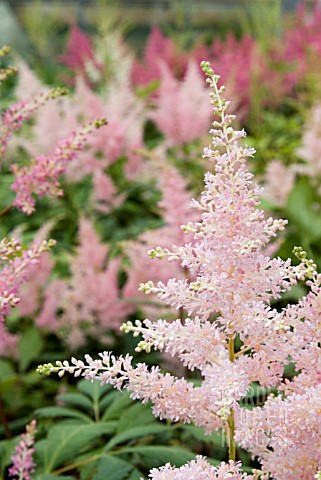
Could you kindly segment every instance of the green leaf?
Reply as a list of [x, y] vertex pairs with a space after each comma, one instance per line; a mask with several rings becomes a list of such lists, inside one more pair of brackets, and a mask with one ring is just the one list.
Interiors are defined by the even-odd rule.
[[91, 398], [93, 402], [97, 402], [104, 394], [112, 389], [111, 385], [106, 384], [101, 386], [99, 380], [95, 380], [92, 382], [88, 380], [84, 379], [79, 382], [77, 386], [78, 390]]
[[4, 360], [0, 360], [0, 390], [4, 393], [5, 391], [10, 390], [15, 383], [17, 379], [17, 376], [14, 369], [12, 365], [9, 361]]
[[70, 476], [61, 475], [47, 474], [40, 474], [33, 476], [34, 480], [74, 480], [74, 477]]
[[[301, 177], [297, 180], [296, 184], [289, 197], [287, 207], [287, 215], [290, 220], [290, 223], [295, 223], [308, 243], [321, 238], [321, 227], [320, 202], [316, 194], [315, 190], [311, 185], [307, 177]], [[305, 245], [302, 246], [306, 249]]]
[[143, 473], [137, 469], [133, 469], [130, 475], [126, 480], [141, 480], [143, 477]]
[[112, 449], [116, 445], [126, 442], [129, 440], [133, 441], [139, 438], [144, 437], [151, 435], [156, 435], [168, 431], [169, 429], [167, 426], [160, 423], [156, 423], [149, 425], [137, 426], [121, 432], [113, 437], [107, 444], [104, 449], [104, 451], [108, 451]]
[[154, 416], [150, 407], [137, 402], [136, 401], [133, 405], [125, 409], [121, 415], [117, 427], [117, 433], [121, 432], [135, 426], [139, 426], [143, 424], [152, 423], [156, 421]]
[[86, 415], [85, 414], [73, 409], [65, 407], [50, 406], [48, 407], [44, 407], [36, 410], [36, 414], [41, 418], [67, 417], [72, 418], [77, 418], [81, 420], [86, 423], [93, 423], [92, 419]]
[[79, 407], [85, 409], [83, 410], [92, 411], [93, 409], [93, 405], [91, 401], [89, 400], [87, 396], [81, 393], [64, 393], [66, 394], [61, 394], [57, 396], [57, 400], [66, 403]]
[[19, 343], [18, 347], [19, 353], [19, 364], [20, 370], [24, 372], [33, 360], [37, 358], [43, 349], [43, 339], [39, 330], [33, 327], [24, 332], [21, 337]]
[[85, 450], [92, 447], [92, 442], [107, 434], [111, 434], [115, 431], [115, 426], [114, 422], [85, 425], [73, 425], [66, 422], [53, 426], [49, 432], [47, 439], [38, 442], [36, 450], [43, 466], [44, 473], [49, 473]]
[[128, 475], [133, 468], [131, 464], [121, 459], [114, 457], [104, 457], [100, 459], [97, 470], [92, 480], [127, 480]]
[[101, 419], [102, 421], [113, 420], [118, 419], [122, 413], [123, 412], [127, 409], [129, 405], [133, 404], [133, 400], [131, 400], [129, 395], [128, 392], [117, 392], [118, 394], [110, 407], [106, 410]]
[[112, 391], [107, 393], [100, 399], [99, 403], [100, 411], [103, 412], [115, 401], [121, 394], [118, 390], [112, 390]]
[[225, 446], [224, 441], [224, 433], [222, 432], [214, 432], [210, 435], [205, 435], [203, 427], [199, 427], [191, 424], [185, 424], [180, 426], [180, 430], [181, 429], [187, 433], [187, 434], [195, 439], [205, 443], [213, 443], [218, 446], [223, 447]]
[[173, 446], [151, 445], [145, 445], [141, 446], [128, 447], [122, 448], [114, 452], [114, 455], [131, 454], [137, 454], [141, 457], [141, 461], [144, 466], [149, 469], [161, 466], [170, 461], [171, 465], [179, 467], [191, 460], [195, 458], [195, 453], [185, 449], [179, 447]]
[[5, 467], [6, 467], [12, 463], [11, 457], [14, 452], [14, 448], [18, 445], [20, 438], [12, 438], [14, 439], [6, 440], [2, 440], [0, 443], [0, 478], [4, 478], [3, 472], [4, 472]]

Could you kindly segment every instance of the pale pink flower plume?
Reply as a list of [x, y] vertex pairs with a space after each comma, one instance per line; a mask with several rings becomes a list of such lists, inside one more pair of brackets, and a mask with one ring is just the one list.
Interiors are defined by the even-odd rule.
[[188, 480], [186, 479], [195, 480], [248, 480], [253, 479], [252, 475], [250, 476], [241, 472], [241, 464], [231, 461], [228, 463], [223, 462], [217, 467], [215, 467], [210, 464], [201, 456], [197, 456], [196, 459], [179, 468], [172, 467], [169, 463], [158, 469], [152, 469], [148, 477], [154, 480]]
[[132, 310], [132, 306], [121, 300], [118, 282], [119, 259], [108, 259], [108, 246], [101, 243], [97, 234], [89, 221], [84, 219], [80, 222], [79, 231], [79, 244], [74, 255], [70, 260], [71, 277], [67, 280], [54, 280], [47, 288], [44, 294], [45, 300], [41, 311], [36, 321], [37, 325], [52, 331], [56, 331], [63, 336], [65, 342], [72, 347], [77, 347], [85, 344], [88, 335], [98, 339], [108, 341], [108, 335], [111, 330], [118, 330], [126, 315]]
[[[218, 86], [219, 79], [207, 61], [202, 66], [211, 88], [210, 94], [215, 118], [211, 132], [213, 139], [209, 147], [204, 149], [204, 155], [213, 165], [213, 172], [205, 173], [205, 186], [199, 200], [192, 200], [191, 204], [198, 212], [198, 220], [189, 222], [182, 229], [193, 236], [193, 241], [168, 248], [157, 246], [148, 253], [153, 259], [178, 264], [188, 275], [155, 283], [151, 280], [139, 286], [146, 295], [154, 294], [159, 301], [179, 310], [179, 317], [173, 323], [163, 319], [128, 322], [122, 325], [122, 331], [142, 337], [135, 350], [149, 352], [154, 349], [175, 355], [186, 368], [198, 370], [202, 381], [196, 386], [191, 382], [142, 363], [133, 366], [130, 355], [117, 357], [106, 351], [100, 353], [97, 360], [87, 354], [84, 361], [75, 358], [37, 367], [40, 373], [57, 372], [60, 377], [67, 372], [90, 380], [97, 379], [103, 384], [108, 383], [119, 389], [126, 388], [133, 399], [140, 399], [144, 404], [151, 400], [153, 415], [176, 422], [193, 423], [204, 428], [207, 435], [220, 428], [228, 433], [230, 458], [235, 458], [234, 437], [246, 448], [262, 462], [263, 474], [255, 471], [252, 478], [268, 479], [268, 471], [277, 480], [310, 480], [320, 468], [320, 385], [315, 384], [320, 374], [320, 326], [319, 315], [321, 275], [316, 272], [316, 266], [299, 246], [293, 250], [299, 261], [295, 267], [290, 259], [270, 258], [265, 254], [265, 248], [285, 227], [286, 221], [267, 218], [264, 211], [259, 208], [262, 189], [257, 186], [247, 167], [247, 158], [253, 156], [255, 150], [242, 143], [246, 132], [232, 128], [234, 117], [226, 112], [231, 103], [222, 98], [223, 88]], [[291, 386], [282, 380], [284, 367], [292, 362], [298, 365], [298, 373], [292, 381], [293, 390], [300, 392], [268, 400], [262, 408], [251, 411], [241, 407], [252, 383], [257, 381], [261, 387], [272, 387], [291, 392]], [[304, 280], [311, 291], [297, 306], [289, 305], [278, 311], [270, 306], [272, 302], [299, 282]], [[234, 464], [222, 467], [224, 473], [209, 471], [207, 465], [202, 467], [213, 478], [248, 478]], [[163, 479], [179, 478], [180, 472], [165, 466]], [[302, 461], [302, 452], [306, 453], [311, 437], [314, 443], [307, 455], [307, 462]], [[301, 394], [302, 385], [310, 382], [310, 393]], [[197, 465], [183, 467], [183, 478], [187, 478], [188, 468], [198, 469]], [[153, 470], [154, 479], [162, 479], [162, 472]], [[310, 377], [307, 368], [310, 358], [313, 372]], [[289, 414], [289, 422], [282, 422], [285, 412]], [[239, 349], [235, 342], [236, 335], [241, 342]], [[299, 455], [303, 465], [298, 466]]]
[[18, 58], [16, 63], [18, 69], [17, 82], [14, 93], [17, 99], [21, 101], [26, 98], [32, 98], [40, 92], [44, 92], [49, 89], [40, 81], [33, 70], [29, 66], [22, 58]]
[[275, 397], [270, 396], [263, 407], [257, 407], [252, 410], [242, 410], [242, 416], [237, 423], [236, 438], [240, 445], [250, 451], [259, 458], [263, 471], [268, 473], [276, 480], [293, 480], [295, 471], [295, 478], [301, 480], [311, 480], [318, 477], [315, 475], [320, 468], [321, 434], [321, 389], [320, 384], [314, 388], [308, 388], [302, 395], [294, 394], [285, 399], [280, 396]]
[[309, 175], [312, 180], [321, 177], [321, 105], [317, 104], [312, 108], [307, 122], [304, 128], [301, 147], [298, 150], [298, 155], [306, 161], [306, 165], [298, 165], [298, 167], [302, 173]]
[[285, 166], [281, 161], [277, 160], [271, 160], [268, 164], [265, 172], [264, 185], [264, 192], [263, 196], [268, 200], [276, 205], [281, 207], [285, 207], [288, 199], [289, 194], [294, 186], [295, 178], [295, 172], [293, 168]]
[[78, 181], [85, 176], [100, 170], [103, 174], [106, 168], [122, 156], [126, 156], [128, 160], [125, 167], [127, 174], [131, 178], [138, 174], [142, 167], [142, 158], [136, 151], [143, 147], [143, 131], [145, 120], [144, 108], [142, 102], [137, 99], [126, 81], [119, 85], [110, 85], [105, 96], [99, 96], [91, 90], [81, 77], [77, 77], [75, 91], [73, 95], [51, 104], [46, 105], [39, 111], [32, 129], [32, 136], [30, 140], [23, 139], [20, 144], [33, 156], [47, 153], [48, 149], [54, 148], [58, 141], [78, 128], [80, 117], [84, 123], [95, 118], [108, 118], [108, 127], [102, 131], [93, 132], [88, 140], [88, 149], [80, 155], [76, 161], [69, 165], [66, 171], [66, 177], [68, 181], [73, 182]]
[[208, 94], [202, 77], [197, 66], [194, 62], [189, 62], [185, 76], [182, 81], [177, 80], [171, 70], [164, 64], [161, 65], [161, 82], [157, 97], [155, 100], [155, 109], [149, 114], [150, 118], [154, 121], [160, 131], [165, 135], [166, 139], [170, 145], [183, 145], [207, 134], [210, 122], [211, 114], [211, 109], [208, 100]]
[[10, 478], [21, 480], [32, 480], [31, 474], [33, 473], [36, 465], [33, 459], [33, 454], [36, 452], [33, 446], [35, 441], [34, 437], [37, 431], [36, 420], [32, 420], [26, 427], [26, 433], [21, 435], [21, 439], [18, 445], [15, 449], [15, 454], [10, 458], [13, 462], [12, 466], [9, 470], [9, 474]]

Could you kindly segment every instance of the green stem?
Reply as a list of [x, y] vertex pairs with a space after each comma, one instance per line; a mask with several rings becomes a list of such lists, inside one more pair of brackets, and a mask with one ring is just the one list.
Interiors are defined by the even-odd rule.
[[94, 456], [87, 458], [81, 461], [75, 462], [66, 466], [56, 470], [51, 473], [54, 475], [61, 475], [61, 474], [77, 468], [88, 464], [100, 458], [100, 455], [94, 455]]
[[[235, 422], [234, 409], [232, 408], [230, 412], [230, 414], [227, 421], [228, 432], [229, 454], [229, 459], [235, 461], [236, 457], [236, 445], [234, 437], [235, 431]], [[229, 359], [232, 363], [235, 359], [234, 336], [231, 334], [229, 338]]]

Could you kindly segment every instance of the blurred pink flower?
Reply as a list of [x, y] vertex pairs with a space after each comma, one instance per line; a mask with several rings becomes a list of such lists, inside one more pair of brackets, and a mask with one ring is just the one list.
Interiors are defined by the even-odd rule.
[[264, 191], [263, 196], [268, 200], [276, 205], [281, 207], [285, 207], [287, 202], [288, 197], [294, 185], [295, 179], [295, 172], [293, 168], [285, 166], [281, 161], [275, 160], [271, 160], [268, 164], [265, 174], [264, 183]]
[[128, 313], [134, 308], [121, 299], [118, 283], [119, 259], [108, 259], [108, 248], [106, 244], [101, 243], [98, 236], [89, 220], [82, 219], [79, 226], [79, 244], [74, 255], [70, 259], [71, 278], [64, 280], [54, 280], [47, 288], [44, 295], [45, 301], [36, 322], [38, 326], [44, 327], [51, 331], [57, 331], [68, 345], [74, 348], [84, 345], [89, 335], [102, 341], [109, 341], [108, 335], [111, 330], [118, 330]]
[[19, 480], [32, 480], [31, 474], [36, 466], [33, 457], [35, 450], [33, 446], [35, 441], [34, 437], [37, 431], [37, 427], [36, 420], [32, 420], [26, 427], [26, 433], [21, 435], [21, 439], [19, 443], [15, 449], [15, 454], [11, 458], [13, 462], [12, 466], [9, 470], [9, 474], [10, 478], [16, 478]]
[[174, 76], [172, 71], [164, 64], [161, 65], [161, 81], [159, 91], [155, 103], [155, 109], [148, 115], [156, 124], [159, 130], [165, 135], [166, 139], [170, 145], [181, 145], [190, 142], [207, 134], [210, 123], [211, 115], [211, 110], [208, 99], [208, 92], [205, 87], [204, 82], [198, 68], [195, 63], [191, 61], [188, 65], [185, 77], [182, 81], [177, 80]]
[[102, 67], [97, 60], [94, 53], [89, 36], [75, 24], [71, 25], [69, 38], [67, 46], [67, 53], [59, 57], [60, 61], [76, 73], [81, 74], [90, 82], [91, 79], [88, 76], [88, 70], [93, 69], [99, 71], [103, 68]]
[[161, 64], [166, 64], [171, 71], [174, 77], [180, 77], [184, 74], [187, 62], [188, 55], [178, 50], [176, 45], [172, 39], [165, 37], [156, 25], [152, 29], [145, 48], [143, 62], [134, 61], [132, 68], [132, 79], [134, 84], [144, 86], [148, 85], [151, 81], [160, 79], [161, 75]]

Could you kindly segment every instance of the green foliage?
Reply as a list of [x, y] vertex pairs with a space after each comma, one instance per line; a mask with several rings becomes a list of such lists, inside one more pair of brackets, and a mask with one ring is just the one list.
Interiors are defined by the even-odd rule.
[[[38, 409], [36, 413], [39, 433], [35, 443], [37, 468], [34, 476], [34, 480], [53, 480], [61, 478], [73, 478], [76, 472], [82, 480], [106, 480], [137, 480], [147, 473], [150, 468], [161, 465], [169, 461], [176, 465], [181, 465], [192, 459], [195, 455], [192, 451], [181, 446], [176, 437], [176, 428], [159, 421], [153, 416], [150, 406], [131, 401], [127, 392], [117, 392], [107, 385], [101, 386], [95, 381], [80, 380], [75, 391], [68, 391], [57, 396], [57, 405]], [[10, 456], [8, 452], [12, 451], [14, 443], [7, 441], [0, 444], [2, 455], [2, 471], [10, 462]], [[9, 376], [11, 368], [6, 368]]]

